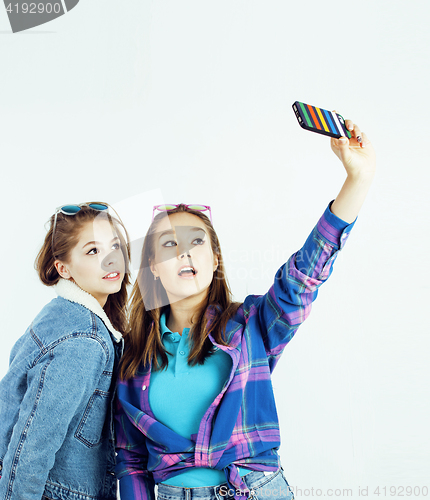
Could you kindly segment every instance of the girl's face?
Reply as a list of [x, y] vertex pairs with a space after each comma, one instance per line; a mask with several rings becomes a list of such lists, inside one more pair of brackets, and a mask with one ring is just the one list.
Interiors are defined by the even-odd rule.
[[150, 262], [152, 273], [161, 280], [163, 286], [171, 303], [191, 297], [198, 302], [204, 299], [213, 278], [213, 274], [218, 264], [218, 257], [213, 254], [209, 236], [204, 222], [198, 216], [185, 212], [173, 214], [161, 220], [154, 236], [155, 257], [153, 262]]
[[103, 308], [109, 295], [119, 291], [124, 277], [125, 267], [124, 257], [120, 248], [120, 241], [108, 220], [96, 219], [92, 222], [88, 222], [82, 229], [77, 243], [70, 253], [67, 263], [58, 261], [55, 264], [59, 273], [63, 278], [71, 279], [82, 289], [96, 298]]

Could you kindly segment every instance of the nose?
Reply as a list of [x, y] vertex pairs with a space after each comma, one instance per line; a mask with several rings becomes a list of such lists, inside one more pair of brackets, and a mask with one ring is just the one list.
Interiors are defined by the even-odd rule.
[[112, 251], [103, 259], [101, 264], [103, 269], [108, 269], [108, 268], [113, 266], [113, 265], [117, 264], [118, 260], [119, 260], [118, 251]]
[[185, 243], [179, 243], [178, 248], [177, 246], [178, 256], [179, 259], [183, 259], [185, 257], [191, 258], [189, 245], [188, 245]]

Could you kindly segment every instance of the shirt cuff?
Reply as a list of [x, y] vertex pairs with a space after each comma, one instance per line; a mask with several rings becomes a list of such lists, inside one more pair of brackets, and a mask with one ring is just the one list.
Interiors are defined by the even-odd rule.
[[327, 207], [323, 215], [317, 225], [317, 230], [321, 235], [329, 244], [337, 246], [341, 249], [343, 247], [357, 219], [357, 218], [351, 223], [349, 224], [335, 215], [331, 210], [331, 206], [334, 200], [332, 200]]

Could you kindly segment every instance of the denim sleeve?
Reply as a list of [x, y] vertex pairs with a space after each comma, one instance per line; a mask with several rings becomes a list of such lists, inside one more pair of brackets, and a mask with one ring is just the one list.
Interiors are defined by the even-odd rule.
[[120, 496], [122, 499], [133, 500], [155, 500], [155, 483], [151, 473], [147, 471], [148, 454], [145, 441], [145, 436], [133, 425], [123, 407], [117, 396], [115, 407], [115, 429], [117, 460], [115, 471], [116, 475], [119, 480]]
[[54, 464], [56, 452], [61, 448], [70, 425], [77, 425], [76, 416], [78, 411], [80, 416], [97, 386], [98, 381], [106, 364], [107, 354], [104, 348], [95, 338], [83, 337], [71, 337], [46, 352], [42, 352], [39, 359], [30, 366], [27, 375], [27, 388], [19, 410], [19, 416], [14, 428], [4, 460], [0, 483], [0, 499], [16, 500], [25, 498], [27, 500], [41, 500], [49, 473]]
[[275, 276], [274, 284], [265, 295], [256, 298], [251, 308], [258, 317], [269, 362], [272, 370], [276, 364], [285, 346], [292, 338], [299, 327], [310, 314], [312, 302], [317, 298], [319, 287], [328, 279], [332, 272], [334, 262], [344, 245], [355, 222], [348, 224], [333, 214], [330, 209], [332, 201], [308, 237], [303, 247], [291, 256], [287, 262], [280, 268]]

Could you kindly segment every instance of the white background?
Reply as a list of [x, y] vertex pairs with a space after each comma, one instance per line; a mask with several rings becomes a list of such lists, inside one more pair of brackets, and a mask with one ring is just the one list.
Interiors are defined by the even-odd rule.
[[377, 148], [378, 173], [355, 227], [329, 281], [322, 288], [311, 315], [288, 346], [273, 375], [282, 433], [281, 457], [289, 484], [301, 489], [296, 498], [323, 496], [329, 489], [351, 488], [355, 499], [366, 486], [369, 498], [378, 498], [374, 491], [379, 484], [381, 497], [390, 496], [389, 486], [430, 486], [429, 430], [428, 221], [428, 149], [430, 8], [428, 2], [389, 0], [288, 2], [279, 0], [157, 1], [82, 0], [73, 11], [54, 21], [22, 33], [12, 34], [5, 10], [0, 5], [0, 134], [2, 233], [1, 258], [1, 377], [6, 372], [10, 348], [54, 292], [39, 283], [32, 264], [45, 234], [44, 225], [57, 205], [102, 199], [115, 205], [137, 239], [146, 232], [155, 202], [211, 204], [235, 299], [242, 301], [247, 293], [265, 293], [277, 268], [300, 247], [327, 205], [336, 196], [346, 176], [342, 165], [330, 150], [328, 138], [301, 130], [290, 106], [296, 100], [335, 110], [358, 123]]

